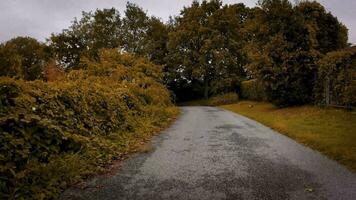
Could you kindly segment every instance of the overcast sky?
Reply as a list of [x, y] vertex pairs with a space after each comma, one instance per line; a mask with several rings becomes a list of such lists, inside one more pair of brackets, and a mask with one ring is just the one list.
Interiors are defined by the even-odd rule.
[[[58, 33], [63, 29], [68, 27], [73, 19], [81, 16], [81, 11], [90, 11], [99, 8], [107, 8], [116, 7], [122, 14], [126, 4], [126, 0], [0, 0], [0, 43], [16, 36], [30, 36], [38, 39], [42, 41], [49, 37], [51, 33]], [[342, 22], [349, 28], [349, 41], [356, 44], [356, 0], [318, 0]], [[178, 15], [182, 7], [190, 4], [192, 0], [132, 0], [130, 1], [136, 3], [145, 9], [150, 14], [162, 18], [165, 22], [170, 15]], [[251, 7], [256, 5], [257, 0], [226, 0], [222, 1], [229, 4], [242, 2]]]

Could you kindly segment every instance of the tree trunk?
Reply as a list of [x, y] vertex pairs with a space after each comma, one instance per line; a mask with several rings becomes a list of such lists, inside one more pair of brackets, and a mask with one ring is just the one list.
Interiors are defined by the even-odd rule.
[[208, 99], [209, 97], [209, 82], [207, 78], [205, 76], [204, 81], [204, 99]]
[[330, 82], [329, 77], [326, 77], [325, 85], [324, 89], [325, 87], [325, 102], [326, 106], [329, 106], [330, 104]]

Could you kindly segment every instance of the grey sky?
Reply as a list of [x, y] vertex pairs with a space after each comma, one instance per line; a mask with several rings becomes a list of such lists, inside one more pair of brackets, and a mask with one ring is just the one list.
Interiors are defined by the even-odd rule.
[[[73, 19], [81, 16], [81, 11], [89, 11], [98, 8], [107, 8], [116, 7], [122, 14], [127, 0], [0, 0], [0, 43], [16, 36], [31, 36], [43, 41], [50, 36], [51, 33], [58, 33], [63, 29], [68, 27]], [[343, 23], [349, 28], [349, 41], [356, 44], [356, 0], [319, 0], [323, 5], [337, 17]], [[130, 1], [136, 3], [145, 9], [150, 15], [154, 15], [166, 21], [170, 15], [175, 15], [179, 14], [180, 9], [190, 4], [192, 0], [132, 0]], [[223, 3], [237, 3], [242, 2], [251, 7], [256, 5], [257, 0], [224, 0]]]

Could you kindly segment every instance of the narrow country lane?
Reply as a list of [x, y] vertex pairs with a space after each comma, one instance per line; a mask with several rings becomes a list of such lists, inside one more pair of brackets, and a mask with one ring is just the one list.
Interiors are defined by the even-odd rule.
[[153, 150], [148, 153], [138, 154], [123, 162], [122, 166], [117, 173], [110, 177], [98, 177], [88, 182], [86, 189], [69, 189], [63, 195], [63, 199], [103, 200], [107, 199], [130, 200], [140, 199], [145, 200], [172, 199], [176, 200], [183, 199], [261, 199], [265, 200], [292, 199], [322, 199], [351, 200], [356, 199], [356, 175], [335, 162], [316, 152], [299, 144], [288, 138], [254, 121], [222, 109], [211, 107], [182, 107], [182, 114], [174, 124], [160, 135], [154, 138], [152, 142]]

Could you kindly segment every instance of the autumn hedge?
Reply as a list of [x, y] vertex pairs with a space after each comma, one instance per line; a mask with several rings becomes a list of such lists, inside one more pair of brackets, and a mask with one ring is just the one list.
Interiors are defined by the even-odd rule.
[[128, 55], [122, 55], [116, 50], [103, 50], [100, 56], [100, 61], [86, 60], [82, 63], [86, 66], [86, 70], [74, 70], [61, 79], [53, 82], [34, 81], [30, 82], [8, 78], [0, 77], [0, 144], [0, 189], [1, 199], [49, 199], [58, 197], [61, 191], [70, 185], [79, 181], [91, 174], [103, 170], [105, 165], [125, 154], [138, 139], [149, 137], [156, 130], [166, 124], [177, 112], [176, 108], [171, 104], [168, 90], [161, 84], [162, 75], [161, 68], [143, 59]]
[[317, 104], [325, 105], [342, 106], [349, 108], [356, 108], [356, 47], [355, 47], [347, 48], [342, 50], [336, 51], [331, 52], [327, 54], [319, 61], [318, 78], [315, 87], [315, 99]]

